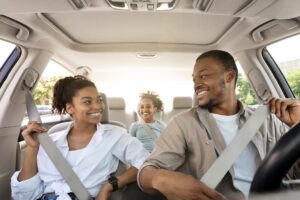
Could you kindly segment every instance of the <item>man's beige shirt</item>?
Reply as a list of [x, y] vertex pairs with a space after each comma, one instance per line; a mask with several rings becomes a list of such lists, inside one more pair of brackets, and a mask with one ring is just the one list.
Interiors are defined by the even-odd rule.
[[[226, 147], [224, 139], [214, 119], [208, 111], [209, 110], [198, 108], [193, 108], [174, 117], [163, 132], [160, 137], [153, 152], [143, 165], [139, 172], [146, 166], [150, 165], [159, 168], [177, 171], [189, 174], [198, 179], [202, 179], [201, 178], [224, 149]], [[284, 133], [288, 131], [288, 127], [272, 114], [270, 114], [251, 141], [256, 148], [261, 161]], [[218, 191], [235, 200], [234, 196], [240, 196], [241, 194], [233, 187], [231, 175], [227, 174], [223, 179], [216, 189]], [[239, 103], [239, 122], [238, 126], [241, 127], [252, 114], [255, 110], [255, 107], [245, 106]], [[204, 125], [203, 120], [208, 123]]]

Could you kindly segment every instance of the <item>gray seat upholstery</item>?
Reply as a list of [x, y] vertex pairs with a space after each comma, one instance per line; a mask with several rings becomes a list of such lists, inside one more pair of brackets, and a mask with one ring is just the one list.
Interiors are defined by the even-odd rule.
[[167, 124], [171, 119], [173, 117], [181, 112], [188, 110], [188, 109], [192, 108], [192, 97], [188, 96], [184, 96], [182, 97], [174, 97], [173, 100], [173, 107], [171, 111], [167, 112], [165, 112], [164, 116], [164, 120]]
[[133, 112], [132, 113], [128, 113], [126, 110], [126, 106], [125, 101], [122, 97], [108, 97], [107, 99], [109, 110], [109, 116], [110, 120], [122, 122], [124, 124], [128, 130], [130, 126], [135, 120], [136, 122], [136, 118]]

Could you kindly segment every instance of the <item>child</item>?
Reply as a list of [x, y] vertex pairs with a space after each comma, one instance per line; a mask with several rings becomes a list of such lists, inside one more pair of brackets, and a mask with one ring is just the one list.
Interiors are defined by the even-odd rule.
[[154, 93], [156, 92], [148, 91], [145, 93], [141, 93], [140, 97], [140, 101], [138, 107], [138, 113], [140, 117], [140, 120], [131, 124], [129, 131], [129, 133], [133, 136], [138, 138], [143, 144], [146, 149], [151, 153], [154, 148], [156, 139], [160, 136], [161, 131], [165, 128], [165, 124], [159, 120], [155, 120], [155, 113], [161, 111], [163, 111], [163, 103], [159, 97], [160, 96]]

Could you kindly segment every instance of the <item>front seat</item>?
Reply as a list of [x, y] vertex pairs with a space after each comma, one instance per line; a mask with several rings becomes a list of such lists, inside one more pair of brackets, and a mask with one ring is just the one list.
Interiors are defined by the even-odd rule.
[[[104, 110], [103, 111], [101, 123], [104, 124], [110, 124], [126, 128], [126, 127], [123, 123], [116, 121], [110, 121], [109, 118], [109, 112], [107, 104], [107, 99], [105, 94], [103, 93], [101, 93], [101, 95], [103, 99], [104, 104], [106, 105]], [[17, 148], [17, 163], [16, 170], [20, 170], [20, 169], [22, 165], [24, 155], [24, 151], [26, 147], [26, 145], [25, 141], [20, 141]], [[50, 134], [67, 129], [67, 127], [73, 122], [71, 121], [67, 121], [69, 122], [65, 122], [57, 124], [53, 126], [48, 130], [48, 134]], [[121, 200], [122, 198], [122, 190], [119, 190], [112, 193], [110, 200]], [[118, 168], [116, 172], [116, 175], [123, 173], [126, 169], [127, 167], [124, 163], [120, 162]]]

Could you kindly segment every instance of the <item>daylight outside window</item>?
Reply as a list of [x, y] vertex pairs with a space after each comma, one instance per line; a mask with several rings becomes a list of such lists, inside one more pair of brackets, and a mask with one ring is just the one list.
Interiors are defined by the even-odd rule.
[[1, 40], [0, 41], [0, 52], [1, 50], [0, 57], [0, 69], [1, 69], [6, 60], [12, 52], [14, 50], [15, 46], [14, 44]]
[[278, 42], [271, 45], [267, 46], [267, 49], [271, 55], [285, 77], [292, 91], [297, 98], [299, 98], [300, 96], [300, 41], [300, 35], [296, 35], [296, 36], [291, 37]]

